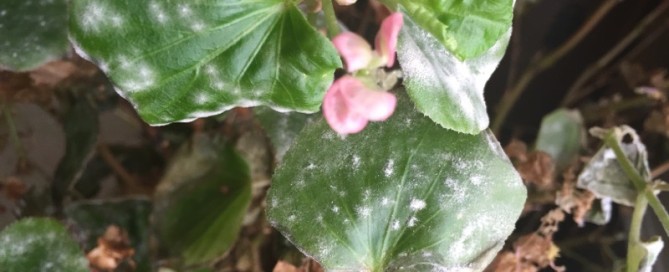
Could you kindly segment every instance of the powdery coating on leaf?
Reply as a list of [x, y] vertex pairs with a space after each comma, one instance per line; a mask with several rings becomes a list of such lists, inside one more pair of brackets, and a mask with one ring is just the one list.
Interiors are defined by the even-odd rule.
[[444, 127], [465, 133], [476, 134], [488, 127], [489, 120], [483, 95], [485, 84], [503, 57], [511, 32], [510, 28], [498, 42], [483, 55], [463, 62], [444, 48], [444, 46], [430, 34], [405, 17], [405, 24], [400, 33], [400, 38], [398, 46], [398, 60], [402, 66], [407, 90], [419, 110], [439, 124]]
[[424, 209], [426, 205], [425, 201], [424, 201], [420, 199], [412, 199], [410, 205], [411, 210], [416, 211], [418, 211]]
[[36, 219], [30, 218], [21, 220], [5, 228], [0, 234], [0, 267], [14, 271], [30, 271], [40, 267], [39, 271], [88, 271], [88, 263], [84, 257], [78, 246], [67, 233], [64, 227], [57, 222], [49, 219]]
[[[454, 267], [482, 268], [491, 258], [484, 257], [480, 263], [474, 263], [483, 252], [501, 245], [513, 227], [524, 200], [524, 187], [506, 158], [500, 156], [498, 143], [489, 135], [465, 135], [443, 129], [413, 110], [407, 97], [399, 94], [400, 102], [396, 113], [386, 122], [373, 124], [360, 134], [337, 137], [328, 132], [329, 126], [323, 121], [307, 126], [284, 159], [284, 163], [277, 169], [269, 195], [268, 216], [271, 222], [306, 254], [318, 259], [327, 269], [336, 271], [385, 270], [415, 262], [428, 262], [436, 266], [425, 271], [436, 269], [448, 270]], [[305, 187], [296, 188], [292, 183], [302, 179], [306, 181]], [[465, 248], [459, 253], [450, 253], [453, 245]], [[291, 214], [303, 220], [289, 221]], [[318, 165], [313, 169], [306, 169], [309, 164]], [[410, 258], [411, 262], [400, 262], [404, 258]], [[406, 128], [407, 121], [412, 124], [411, 129]]]
[[98, 32], [109, 29], [117, 28], [121, 28], [123, 25], [125, 20], [120, 13], [100, 2], [91, 2], [85, 6], [83, 16], [79, 17], [81, 24], [87, 31]]
[[0, 4], [0, 37], [0, 69], [5, 69], [19, 71], [26, 71], [35, 69], [45, 63], [62, 57], [68, 51], [67, 34], [67, 4], [65, 0], [33, 0], [29, 1], [13, 0], [2, 0]]
[[[331, 81], [334, 69], [341, 63], [329, 41], [309, 25], [296, 7], [278, 0], [258, 1], [233, 0], [224, 2], [211, 0], [193, 2], [181, 0], [167, 4], [160, 1], [102, 0], [74, 0], [71, 5], [71, 40], [81, 55], [98, 64], [110, 78], [120, 94], [134, 105], [144, 120], [153, 125], [161, 125], [173, 122], [188, 122], [198, 118], [217, 114], [235, 107], [266, 105], [280, 111], [314, 112], [318, 109], [327, 86]], [[287, 33], [300, 36], [287, 40]]]

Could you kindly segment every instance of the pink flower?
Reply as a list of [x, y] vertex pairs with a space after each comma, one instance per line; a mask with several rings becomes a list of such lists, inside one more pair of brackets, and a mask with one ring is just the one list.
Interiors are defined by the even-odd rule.
[[400, 30], [403, 24], [403, 18], [401, 13], [395, 12], [390, 15], [384, 19], [375, 40], [375, 44], [377, 52], [381, 55], [381, 58], [385, 60], [384, 62], [387, 67], [391, 67], [394, 63], [396, 50], [397, 41]]
[[[353, 72], [367, 68], [376, 68], [382, 66], [391, 67], [394, 63], [398, 35], [403, 23], [403, 18], [401, 13], [395, 12], [383, 20], [379, 31], [376, 37], [375, 42], [376, 50], [372, 51], [371, 46], [360, 36], [352, 32], [345, 32], [333, 38], [333, 44], [344, 60], [346, 64], [346, 68], [348, 72]], [[370, 65], [375, 67], [369, 67]]]
[[367, 88], [362, 82], [352, 76], [346, 75], [335, 81], [329, 89], [325, 96], [323, 104], [323, 114], [330, 127], [340, 134], [349, 134], [361, 132], [369, 121], [383, 121], [392, 115], [396, 105], [396, 97], [392, 94], [384, 91], [380, 91]]
[[[396, 104], [396, 97], [379, 86], [371, 87], [366, 83], [379, 81], [369, 76], [374, 73], [357, 74], [359, 78], [350, 75], [346, 75], [336, 80], [331, 86], [324, 97], [323, 106], [323, 113], [326, 120], [332, 129], [343, 135], [361, 132], [369, 121], [383, 121], [390, 117], [394, 111]], [[345, 62], [347, 71], [351, 73], [361, 70], [372, 70], [383, 66], [392, 67], [394, 63], [398, 35], [403, 22], [402, 13], [393, 13], [383, 21], [375, 41], [376, 50], [372, 51], [371, 46], [361, 37], [351, 32], [342, 33], [333, 39], [333, 43]]]

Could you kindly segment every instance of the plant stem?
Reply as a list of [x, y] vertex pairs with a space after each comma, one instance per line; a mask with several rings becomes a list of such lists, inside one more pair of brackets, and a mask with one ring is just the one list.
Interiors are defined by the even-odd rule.
[[334, 10], [334, 6], [333, 5], [332, 0], [322, 0], [322, 9], [324, 13], [326, 25], [327, 25], [327, 30], [329, 38], [333, 38], [337, 35], [339, 34], [339, 28]]
[[577, 45], [605, 16], [618, 2], [618, 0], [606, 0], [595, 12], [583, 26], [561, 46], [544, 57], [535, 59], [524, 72], [516, 84], [503, 95], [497, 110], [496, 115], [492, 123], [491, 128], [495, 134], [499, 134], [499, 131], [505, 120], [510, 110], [523, 92], [536, 75], [542, 72], [551, 66], [563, 57]]
[[641, 244], [641, 229], [644, 217], [648, 204], [648, 202], [644, 194], [638, 194], [635, 203], [631, 221], [628, 239], [628, 247], [626, 265], [626, 272], [636, 272], [642, 260], [645, 255], [645, 251], [641, 249], [640, 242]]
[[669, 235], [669, 214], [657, 197], [650, 186], [648, 181], [645, 180], [637, 171], [624, 153], [613, 131], [611, 131], [604, 139], [606, 145], [613, 149], [618, 162], [625, 173], [632, 182], [639, 194], [643, 194], [647, 200], [648, 203], [660, 221], [667, 235]]
[[603, 68], [609, 65], [617, 57], [642, 34], [644, 33], [647, 28], [669, 8], [669, 1], [663, 1], [650, 13], [630, 32], [615, 46], [593, 64], [584, 70], [584, 71], [570, 88], [566, 95], [561, 102], [562, 106], [568, 106], [576, 100], [588, 94], [587, 92], [581, 93], [577, 92], [582, 89], [583, 85], [587, 82]]

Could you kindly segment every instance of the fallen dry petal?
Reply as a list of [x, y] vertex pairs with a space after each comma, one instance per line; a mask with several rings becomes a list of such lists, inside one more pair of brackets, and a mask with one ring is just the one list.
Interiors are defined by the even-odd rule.
[[98, 240], [98, 246], [92, 250], [87, 254], [87, 258], [89, 261], [92, 268], [104, 271], [111, 271], [117, 268], [121, 263], [126, 262], [133, 268], [135, 265], [132, 257], [136, 251], [130, 246], [130, 241], [126, 232], [117, 226], [111, 225], [106, 230], [104, 234]]

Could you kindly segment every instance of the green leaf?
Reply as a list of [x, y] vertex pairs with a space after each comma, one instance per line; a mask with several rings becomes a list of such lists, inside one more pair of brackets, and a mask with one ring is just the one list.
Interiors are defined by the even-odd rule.
[[195, 1], [73, 0], [71, 7], [71, 35], [79, 53], [96, 62], [115, 84], [118, 92], [132, 102], [146, 122], [156, 125], [214, 115], [236, 106], [267, 105], [277, 109], [313, 112], [318, 110], [327, 87], [331, 84], [334, 70], [342, 64], [330, 41], [310, 26], [292, 1], [276, 0], [205, 0]]
[[67, 28], [67, 8], [65, 0], [35, 0], [31, 1], [19, 0], [2, 0], [0, 4], [0, 47], [0, 68], [21, 71], [31, 70], [47, 62], [58, 58], [64, 55], [68, 49]]
[[456, 57], [461, 60], [466, 60], [482, 56], [495, 44], [507, 34], [512, 24], [514, 0], [471, 0], [467, 1], [447, 0], [380, 0], [392, 8], [406, 13], [412, 20], [444, 46]]
[[268, 215], [270, 222], [307, 255], [314, 257], [329, 271], [448, 271], [467, 268], [479, 272], [490, 262], [511, 232], [524, 204], [526, 191], [520, 178], [490, 131], [475, 135], [465, 135], [440, 127], [415, 110], [407, 97], [400, 93], [396, 112], [387, 122], [372, 123], [361, 133], [341, 138], [322, 120], [305, 127], [277, 170], [268, 197]]
[[[579, 176], [577, 186], [592, 191], [597, 197], [601, 198], [610, 197], [613, 202], [633, 207], [638, 193], [632, 182], [625, 173], [616, 158], [614, 151], [604, 144], [600, 149], [590, 160]], [[613, 128], [615, 135], [625, 154], [632, 163], [638, 172], [645, 180], [649, 180], [650, 174], [648, 163], [646, 148], [633, 128], [626, 126]], [[608, 131], [600, 128], [594, 128], [589, 131], [594, 136], [603, 139]], [[623, 140], [627, 137], [629, 141]]]
[[535, 145], [535, 149], [545, 152], [551, 156], [556, 164], [557, 173], [560, 173], [573, 162], [577, 158], [585, 139], [585, 129], [583, 124], [583, 120], [580, 114], [577, 110], [558, 109], [544, 117], [542, 121]]
[[69, 235], [61, 224], [51, 219], [46, 219], [30, 218], [21, 220], [5, 228], [0, 234], [0, 270], [10, 272], [39, 271], [70, 271], [75, 272], [79, 271], [83, 272], [88, 271], [88, 263], [83, 253]]
[[146, 271], [144, 272], [152, 271], [149, 257], [149, 217], [152, 205], [150, 200], [143, 198], [123, 198], [125, 199], [99, 200], [79, 202], [69, 205], [65, 209], [65, 214], [69, 220], [73, 222], [77, 229], [81, 239], [85, 242], [85, 247], [88, 252], [97, 246], [97, 239], [104, 234], [108, 226], [115, 225], [126, 231], [132, 247], [135, 251], [133, 258], [137, 264], [135, 271], [139, 272]]
[[405, 22], [400, 34], [398, 45], [398, 59], [401, 65], [405, 79], [404, 83], [410, 96], [420, 111], [442, 126], [446, 128], [469, 134], [477, 134], [488, 127], [489, 120], [483, 95], [485, 84], [496, 68], [504, 54], [511, 34], [510, 30], [491, 48], [481, 56], [462, 62], [449, 52], [433, 37], [420, 27], [413, 21], [405, 16]]
[[170, 257], [180, 257], [184, 266], [204, 264], [214, 261], [224, 255], [236, 239], [251, 198], [251, 186], [248, 166], [231, 147], [198, 134], [191, 142], [185, 144], [175, 156], [157, 190], [154, 201], [154, 225], [159, 242]]
[[254, 114], [267, 134], [274, 148], [274, 151], [277, 161], [281, 161], [283, 157], [299, 133], [305, 125], [313, 121], [315, 115], [310, 115], [301, 113], [293, 112], [286, 113], [278, 112], [266, 107], [258, 107], [254, 109]]

